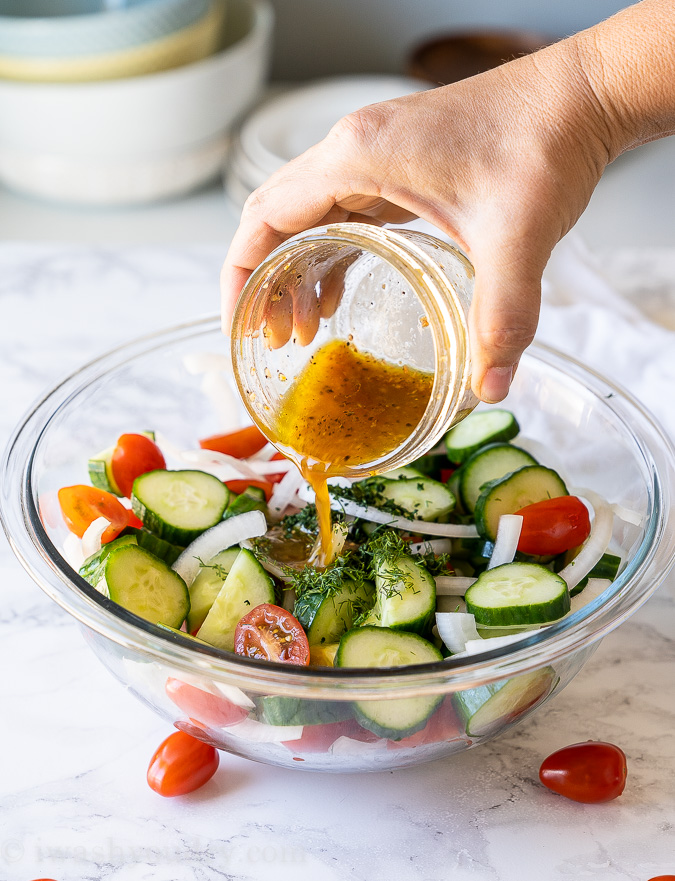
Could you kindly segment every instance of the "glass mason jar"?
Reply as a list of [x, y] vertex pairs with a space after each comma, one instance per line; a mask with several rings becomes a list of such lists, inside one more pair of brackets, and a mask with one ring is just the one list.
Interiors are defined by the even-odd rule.
[[471, 391], [471, 365], [468, 341], [468, 315], [474, 283], [473, 265], [458, 247], [421, 232], [405, 229], [387, 229], [360, 223], [336, 223], [304, 232], [284, 242], [252, 273], [237, 303], [232, 326], [232, 357], [236, 381], [248, 412], [264, 434], [297, 461], [293, 448], [278, 443], [277, 418], [284, 397], [321, 348], [334, 341], [344, 341], [381, 362], [433, 375], [429, 399], [421, 418], [410, 426], [409, 435], [368, 462], [353, 456], [340, 472], [353, 479], [391, 470], [419, 458], [437, 444], [447, 430], [474, 409], [478, 401]]

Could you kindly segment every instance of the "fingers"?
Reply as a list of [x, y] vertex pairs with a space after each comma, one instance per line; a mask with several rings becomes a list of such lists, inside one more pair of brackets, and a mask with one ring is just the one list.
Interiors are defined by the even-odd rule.
[[472, 389], [480, 399], [489, 403], [499, 402], [506, 396], [523, 351], [533, 340], [538, 320], [541, 296], [541, 276], [550, 253], [526, 253], [524, 248], [519, 253], [516, 241], [509, 240], [500, 245], [492, 241], [492, 248], [472, 254], [476, 271], [476, 283], [470, 314], [470, 334], [472, 361]]

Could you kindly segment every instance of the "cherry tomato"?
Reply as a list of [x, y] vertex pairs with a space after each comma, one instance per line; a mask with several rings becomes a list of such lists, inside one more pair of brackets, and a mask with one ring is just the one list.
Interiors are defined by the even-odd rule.
[[597, 803], [609, 801], [620, 796], [624, 789], [627, 775], [626, 756], [620, 748], [610, 743], [597, 741], [589, 741], [571, 745], [557, 751], [546, 758], [540, 767], [539, 776], [541, 781], [547, 788], [572, 800], [584, 803]]
[[308, 666], [310, 657], [309, 644], [303, 628], [294, 616], [283, 608], [266, 603], [256, 607], [239, 621], [235, 629], [234, 646], [235, 652], [243, 656], [265, 660]]
[[442, 468], [440, 472], [440, 482], [447, 483], [448, 481], [456, 471], [456, 468], [447, 467], [449, 468]]
[[653, 877], [648, 881], [675, 881], [675, 875], [670, 874], [666, 875], [661, 875]]
[[84, 484], [61, 488], [58, 492], [59, 502], [64, 519], [69, 530], [81, 538], [94, 520], [103, 517], [110, 521], [110, 525], [104, 532], [101, 539], [102, 543], [108, 543], [118, 536], [121, 531], [128, 525], [129, 520], [128, 511], [113, 494]]
[[523, 517], [522, 529], [518, 544], [518, 551], [532, 555], [556, 555], [582, 544], [588, 536], [591, 528], [588, 510], [581, 500], [575, 496], [563, 496], [555, 498], [548, 499], [529, 505], [516, 512]]
[[257, 427], [252, 425], [230, 433], [210, 436], [199, 441], [201, 448], [211, 450], [242, 459], [250, 457], [261, 450], [268, 443], [267, 439]]
[[144, 435], [131, 433], [121, 435], [111, 457], [111, 466], [113, 478], [121, 494], [127, 497], [131, 496], [134, 480], [139, 476], [152, 470], [162, 470], [166, 468], [166, 463], [162, 452], [154, 442]]
[[248, 716], [248, 710], [230, 701], [222, 695], [218, 695], [210, 693], [176, 678], [170, 677], [166, 683], [165, 689], [168, 696], [189, 718], [193, 722], [202, 727], [225, 727], [233, 725], [241, 721]]
[[199, 788], [211, 779], [219, 765], [219, 753], [214, 747], [201, 741], [182, 731], [177, 731], [163, 741], [151, 759], [147, 774], [148, 785], [157, 793], [165, 797], [173, 797], [189, 793]]
[[142, 521], [134, 514], [133, 510], [128, 509], [128, 526], [131, 527], [140, 529], [143, 525]]
[[273, 487], [273, 483], [267, 480], [234, 479], [225, 482], [225, 484], [230, 491], [238, 495], [243, 492], [249, 487], [257, 487], [263, 490], [267, 501], [271, 498]]

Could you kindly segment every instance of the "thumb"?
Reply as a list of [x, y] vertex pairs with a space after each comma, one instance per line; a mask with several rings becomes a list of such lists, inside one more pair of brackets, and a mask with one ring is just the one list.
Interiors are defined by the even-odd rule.
[[538, 321], [541, 297], [541, 279], [549, 254], [541, 255], [525, 253], [526, 243], [518, 247], [512, 240], [501, 245], [492, 242], [489, 252], [472, 254], [476, 275], [474, 294], [469, 318], [472, 365], [472, 389], [483, 402], [494, 403], [501, 401], [507, 394], [522, 352], [533, 340]]

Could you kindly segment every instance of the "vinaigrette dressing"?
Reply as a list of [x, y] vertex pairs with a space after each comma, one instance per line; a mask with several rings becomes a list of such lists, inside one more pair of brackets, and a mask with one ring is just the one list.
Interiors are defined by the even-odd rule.
[[358, 351], [351, 341], [333, 340], [315, 352], [282, 399], [275, 418], [273, 441], [285, 450], [298, 464], [305, 478], [315, 491], [321, 542], [321, 566], [330, 563], [331, 533], [330, 500], [326, 481], [330, 477], [348, 473], [350, 466], [376, 461], [400, 446], [420, 422], [430, 400], [434, 376], [407, 366], [400, 366]]

